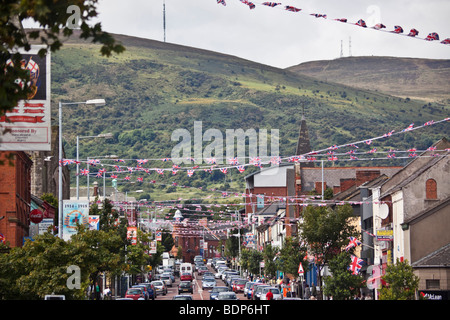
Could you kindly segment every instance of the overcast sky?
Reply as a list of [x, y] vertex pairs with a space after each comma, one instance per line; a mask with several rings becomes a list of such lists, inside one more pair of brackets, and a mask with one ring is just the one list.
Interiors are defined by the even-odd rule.
[[[280, 0], [281, 5], [273, 8], [260, 5], [265, 1], [261, 0], [252, 1], [257, 7], [252, 10], [238, 0], [226, 0], [227, 7], [217, 4], [217, 0], [165, 0], [166, 8], [166, 42], [189, 46], [234, 55], [239, 57], [273, 66], [284, 68], [308, 61], [339, 58], [341, 51], [341, 40], [343, 44], [343, 56], [349, 56], [349, 43], [351, 38], [351, 55], [356, 56], [365, 56], [369, 55], [450, 59], [450, 45], [442, 45], [439, 41], [431, 42], [369, 29], [377, 23], [383, 23], [388, 31], [393, 30], [395, 25], [402, 26], [406, 35], [412, 27], [420, 31], [419, 37], [423, 38], [432, 32], [437, 32], [442, 40], [450, 37], [450, 0], [319, 0]], [[163, 0], [99, 0], [99, 19], [105, 31], [163, 41]], [[336, 18], [347, 18], [349, 22], [355, 22], [361, 19], [365, 20], [369, 28], [364, 29], [353, 25], [332, 21]], [[303, 9], [300, 13], [292, 13], [283, 9], [287, 5]], [[311, 17], [310, 13], [327, 14], [327, 19]]]

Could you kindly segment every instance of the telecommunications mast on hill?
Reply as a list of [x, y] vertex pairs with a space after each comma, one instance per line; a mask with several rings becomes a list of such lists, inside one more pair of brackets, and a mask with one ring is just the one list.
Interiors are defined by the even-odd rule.
[[164, 42], [166, 42], [166, 15], [165, 4], [165, 0], [163, 2], [163, 24], [164, 38]]

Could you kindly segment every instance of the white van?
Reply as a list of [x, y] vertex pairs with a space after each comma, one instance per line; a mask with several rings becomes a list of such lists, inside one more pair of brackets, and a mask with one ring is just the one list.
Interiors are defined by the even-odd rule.
[[192, 265], [191, 263], [181, 263], [180, 268], [180, 275], [184, 273], [190, 273], [191, 275], [193, 274], [193, 270]]

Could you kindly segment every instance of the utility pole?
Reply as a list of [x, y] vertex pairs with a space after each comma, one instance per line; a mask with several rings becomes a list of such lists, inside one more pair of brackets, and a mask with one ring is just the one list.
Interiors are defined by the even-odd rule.
[[351, 45], [351, 37], [349, 37], [349, 56], [351, 57], [352, 56]]

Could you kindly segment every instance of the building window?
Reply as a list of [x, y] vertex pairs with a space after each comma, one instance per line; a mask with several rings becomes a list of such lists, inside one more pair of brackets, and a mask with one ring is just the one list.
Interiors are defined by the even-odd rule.
[[433, 290], [440, 289], [440, 280], [438, 279], [427, 279], [426, 282], [426, 289], [429, 290]]
[[428, 179], [426, 182], [426, 199], [437, 199], [437, 184], [435, 180], [433, 179]]

